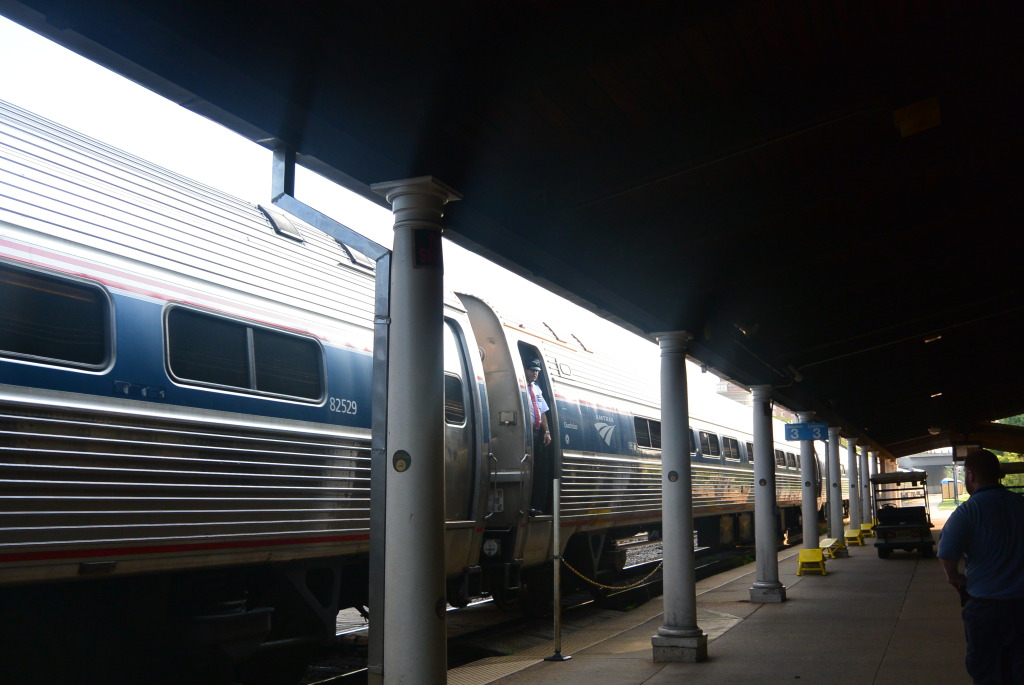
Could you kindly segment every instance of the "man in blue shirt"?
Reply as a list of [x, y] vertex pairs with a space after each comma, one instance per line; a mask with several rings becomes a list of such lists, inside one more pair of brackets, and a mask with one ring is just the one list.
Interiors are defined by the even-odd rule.
[[[979, 449], [967, 453], [964, 462], [964, 484], [970, 497], [951, 514], [943, 529], [938, 548], [939, 561], [949, 583], [966, 599], [962, 613], [967, 645], [966, 668], [975, 683], [1024, 683], [1024, 497], [1008, 490], [998, 483], [1003, 474], [998, 460], [992, 452]], [[966, 573], [959, 572], [960, 557], [966, 557]]]

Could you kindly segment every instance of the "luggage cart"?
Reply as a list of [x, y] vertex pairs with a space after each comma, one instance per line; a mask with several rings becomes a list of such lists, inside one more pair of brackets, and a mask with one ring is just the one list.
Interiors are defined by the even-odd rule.
[[889, 558], [894, 548], [909, 551], [918, 550], [923, 558], [933, 558], [935, 542], [931, 534], [932, 524], [930, 518], [926, 485], [926, 474], [923, 470], [877, 474], [870, 476], [877, 511], [875, 528], [877, 555], [883, 559]]

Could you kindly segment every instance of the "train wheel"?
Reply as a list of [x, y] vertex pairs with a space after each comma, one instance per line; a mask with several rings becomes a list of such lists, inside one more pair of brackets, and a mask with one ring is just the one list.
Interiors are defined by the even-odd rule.
[[507, 612], [519, 612], [521, 608], [520, 600], [518, 592], [506, 589], [500, 590], [492, 590], [491, 595], [492, 599], [497, 607], [501, 610]]
[[452, 606], [458, 608], [463, 608], [469, 605], [470, 599], [468, 592], [468, 587], [461, 581], [451, 581], [447, 583], [446, 593], [447, 597], [447, 602]]

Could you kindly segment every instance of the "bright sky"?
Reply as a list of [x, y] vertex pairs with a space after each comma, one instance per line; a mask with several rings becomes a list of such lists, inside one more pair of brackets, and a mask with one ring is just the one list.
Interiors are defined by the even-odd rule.
[[[1, 17], [0, 19], [0, 94], [1, 98], [35, 113], [176, 172], [253, 203], [265, 203], [270, 199], [271, 167], [270, 151], [141, 87]], [[593, 349], [638, 345], [639, 338], [603, 320], [595, 322], [591, 313], [447, 241], [445, 245], [446, 284], [449, 289], [469, 291], [495, 303], [500, 310], [517, 318], [566, 323]], [[384, 245], [391, 246], [392, 213], [300, 167], [296, 171], [296, 198]], [[711, 373], [701, 379], [713, 386]]]

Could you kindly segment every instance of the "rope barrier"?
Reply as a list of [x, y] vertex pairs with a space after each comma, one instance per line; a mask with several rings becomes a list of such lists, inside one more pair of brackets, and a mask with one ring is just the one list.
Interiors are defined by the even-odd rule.
[[659, 562], [657, 566], [645, 577], [631, 584], [623, 586], [611, 586], [600, 583], [587, 577], [577, 570], [562, 557], [560, 557], [560, 562], [568, 568], [574, 574], [584, 581], [601, 589], [616, 591], [621, 591], [631, 589], [640, 586], [646, 582], [663, 567], [663, 561]]

